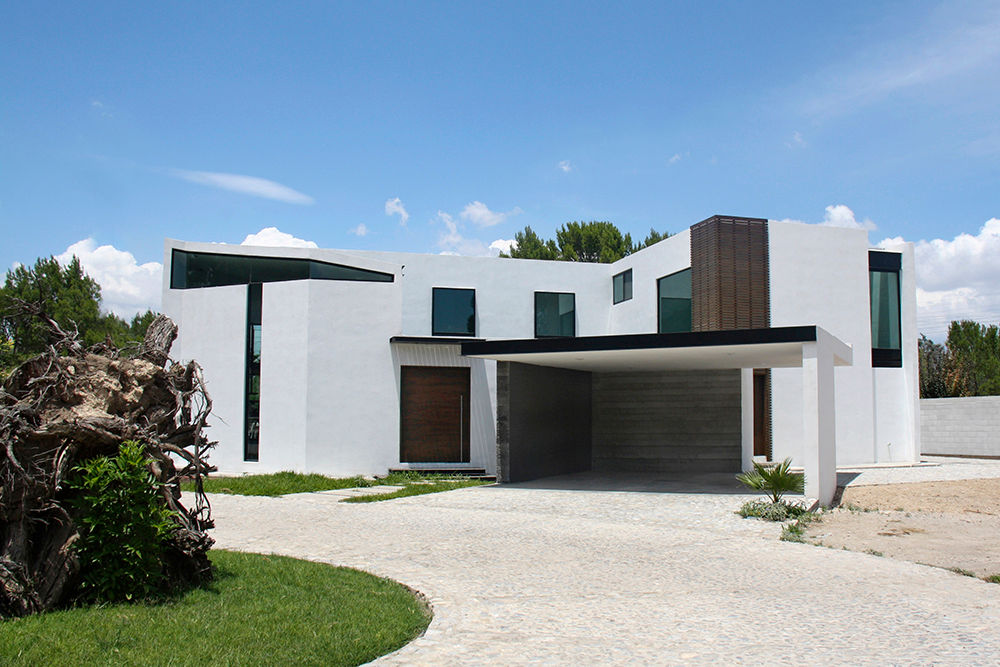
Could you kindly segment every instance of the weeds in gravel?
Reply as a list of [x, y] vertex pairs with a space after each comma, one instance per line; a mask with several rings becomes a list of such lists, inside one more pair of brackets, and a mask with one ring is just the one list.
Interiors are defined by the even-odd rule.
[[954, 573], [964, 576], [975, 578], [976, 576], [974, 572], [957, 567], [948, 568], [948, 570]]
[[771, 521], [784, 521], [796, 518], [808, 513], [807, 509], [802, 506], [784, 501], [776, 502], [771, 502], [763, 500], [757, 500], [744, 503], [737, 513], [744, 518], [753, 517]]
[[983, 580], [989, 583], [1000, 584], [1000, 574], [992, 574], [994, 575], [989, 575], [983, 578]]
[[806, 527], [812, 522], [820, 520], [820, 516], [812, 512], [806, 512], [798, 517], [795, 521], [784, 526], [780, 538], [783, 541], [805, 543]]
[[864, 549], [864, 553], [875, 556], [882, 557], [884, 556], [884, 553], [880, 551], [870, 548]]
[[439, 492], [482, 485], [489, 483], [482, 480], [472, 479], [442, 479], [438, 481], [410, 483], [400, 489], [385, 493], [354, 496], [342, 499], [341, 502], [354, 503], [365, 503]]

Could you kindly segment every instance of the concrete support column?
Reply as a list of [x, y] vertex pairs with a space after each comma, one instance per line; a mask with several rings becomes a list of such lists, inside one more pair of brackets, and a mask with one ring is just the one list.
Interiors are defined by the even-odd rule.
[[745, 368], [741, 371], [741, 467], [744, 472], [752, 469], [753, 465], [754, 439], [754, 403], [753, 368]]
[[836, 443], [835, 420], [834, 365], [833, 353], [821, 338], [816, 342], [805, 343], [802, 348], [803, 396], [803, 465], [805, 472], [805, 496], [817, 498], [820, 504], [827, 506], [832, 503], [836, 490]]

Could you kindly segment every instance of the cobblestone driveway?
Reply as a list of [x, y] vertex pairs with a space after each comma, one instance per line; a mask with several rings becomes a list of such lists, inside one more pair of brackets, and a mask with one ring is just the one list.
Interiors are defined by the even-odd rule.
[[334, 495], [306, 494], [276, 498], [212, 496], [218, 547], [288, 555], [355, 567], [404, 582], [428, 596], [436, 613], [426, 635], [380, 662], [384, 664], [779, 664], [1000, 664], [1000, 587], [950, 572], [869, 555], [778, 541], [779, 526], [740, 518], [732, 513], [746, 497], [732, 494], [658, 493], [506, 487], [482, 487], [371, 504], [341, 504]]

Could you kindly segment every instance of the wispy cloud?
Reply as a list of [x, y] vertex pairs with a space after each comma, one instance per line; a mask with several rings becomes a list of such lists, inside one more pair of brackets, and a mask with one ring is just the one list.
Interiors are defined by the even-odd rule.
[[316, 201], [311, 197], [279, 183], [259, 177], [228, 173], [184, 170], [180, 169], [171, 169], [167, 172], [174, 177], [195, 183], [248, 195], [299, 205], [311, 205]]
[[807, 145], [802, 135], [799, 131], [794, 131], [792, 135], [791, 140], [785, 143], [786, 147], [791, 148], [803, 148]]
[[442, 249], [440, 254], [474, 256], [498, 256], [501, 251], [507, 252], [514, 243], [513, 239], [497, 239], [488, 244], [481, 240], [465, 237], [462, 232], [462, 224], [451, 215], [443, 211], [438, 211], [437, 218], [444, 226], [445, 230], [439, 237], [438, 246]]
[[93, 111], [103, 117], [109, 118], [113, 117], [113, 112], [105, 103], [98, 99], [92, 99], [90, 102], [90, 106]]
[[570, 172], [573, 168], [569, 160], [562, 160], [557, 165], [559, 169], [566, 173]]
[[348, 233], [361, 237], [366, 236], [368, 232], [366, 225], [363, 223], [359, 223], [357, 226], [348, 230]]
[[670, 157], [668, 161], [670, 164], [674, 164], [682, 160], [682, 157], [680, 153], [675, 153]]
[[290, 234], [281, 231], [275, 227], [266, 227], [255, 233], [247, 235], [241, 245], [250, 246], [285, 247], [314, 248], [318, 247], [315, 242], [298, 238]]
[[945, 3], [929, 16], [924, 27], [914, 33], [873, 45], [856, 53], [855, 59], [822, 73], [817, 79], [822, 89], [807, 96], [805, 108], [808, 113], [820, 116], [850, 112], [885, 99], [894, 93], [927, 88], [976, 72], [993, 73], [1000, 64], [1000, 6], [993, 4], [976, 6]]
[[521, 207], [516, 207], [506, 212], [498, 212], [492, 211], [483, 203], [479, 201], [473, 201], [465, 206], [459, 216], [464, 220], [471, 222], [480, 227], [489, 227], [494, 226], [503, 222], [509, 217], [523, 213]]
[[410, 216], [403, 205], [399, 197], [395, 197], [387, 200], [385, 204], [385, 214], [390, 216], [395, 215], [399, 215], [400, 219], [400, 225], [405, 226]]

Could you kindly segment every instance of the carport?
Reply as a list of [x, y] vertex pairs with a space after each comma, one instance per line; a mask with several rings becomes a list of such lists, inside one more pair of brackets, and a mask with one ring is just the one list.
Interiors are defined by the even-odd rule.
[[504, 483], [590, 470], [661, 470], [675, 472], [735, 472], [753, 467], [753, 369], [801, 367], [803, 382], [803, 460], [794, 462], [806, 470], [806, 495], [830, 505], [836, 489], [836, 453], [834, 367], [852, 365], [852, 348], [816, 325], [806, 326], [679, 333], [500, 340], [463, 343], [462, 355], [497, 361], [497, 425], [498, 479]]

